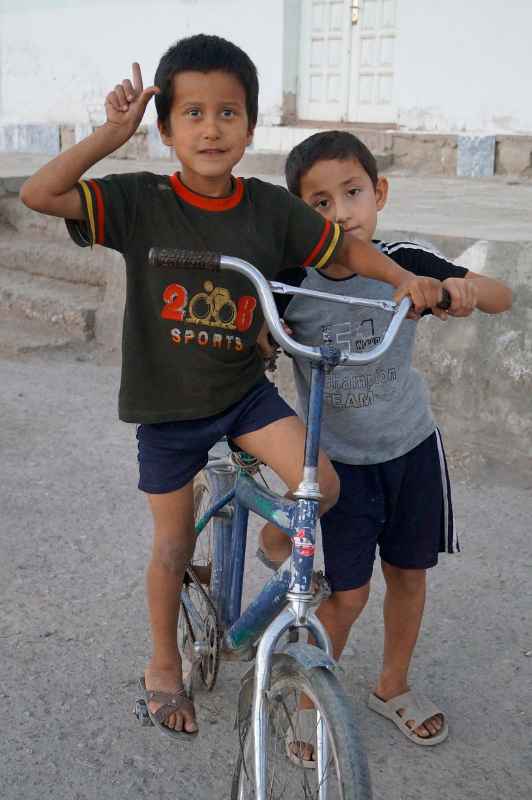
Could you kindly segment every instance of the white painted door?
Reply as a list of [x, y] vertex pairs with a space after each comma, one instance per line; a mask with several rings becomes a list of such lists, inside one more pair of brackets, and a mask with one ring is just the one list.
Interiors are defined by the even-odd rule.
[[350, 0], [303, 0], [302, 15], [298, 103], [298, 115], [300, 119], [336, 121], [344, 119], [348, 102], [348, 80], [351, 39]]
[[397, 29], [397, 0], [352, 0], [352, 23], [351, 56], [348, 119], [361, 122], [396, 122], [396, 108], [394, 98], [395, 56]]
[[394, 98], [394, 77], [397, 0], [302, 0], [302, 14], [298, 100], [298, 115], [300, 119], [333, 121], [378, 122], [394, 122], [396, 117]]

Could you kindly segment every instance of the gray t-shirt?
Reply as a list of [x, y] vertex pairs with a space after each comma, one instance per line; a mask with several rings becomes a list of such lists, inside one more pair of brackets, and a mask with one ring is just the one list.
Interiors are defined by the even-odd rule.
[[[372, 364], [353, 367], [339, 366], [326, 376], [321, 444], [331, 459], [350, 464], [375, 464], [387, 461], [407, 453], [430, 435], [435, 429], [428, 388], [422, 376], [411, 364], [418, 322], [405, 320], [394, 342], [386, 354]], [[295, 295], [281, 311], [296, 340], [306, 345], [318, 345], [328, 342], [345, 350], [361, 352], [379, 344], [390, 321], [390, 314], [378, 308], [350, 306], [319, 301], [313, 298]], [[303, 287], [338, 294], [375, 299], [392, 299], [394, 288], [387, 284], [355, 275], [345, 279], [329, 278], [319, 271], [291, 270], [278, 278]], [[423, 247], [410, 242], [374, 243], [378, 248], [406, 268], [420, 275], [427, 275], [443, 280], [448, 277], [464, 277], [468, 270], [457, 266]], [[294, 373], [298, 398], [298, 412], [305, 417], [310, 381], [309, 361], [294, 358]]]

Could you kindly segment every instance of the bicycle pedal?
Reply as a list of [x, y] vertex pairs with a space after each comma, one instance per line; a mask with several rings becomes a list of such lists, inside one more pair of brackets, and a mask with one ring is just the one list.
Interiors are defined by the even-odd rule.
[[152, 726], [153, 724], [150, 718], [145, 700], [141, 698], [136, 700], [133, 712], [137, 719], [143, 727]]

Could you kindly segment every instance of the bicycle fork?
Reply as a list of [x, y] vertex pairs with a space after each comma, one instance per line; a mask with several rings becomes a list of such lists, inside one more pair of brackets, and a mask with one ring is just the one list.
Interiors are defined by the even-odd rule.
[[[302, 480], [295, 495], [297, 499], [297, 508], [295, 518], [290, 585], [286, 598], [288, 605], [271, 623], [262, 635], [257, 649], [252, 713], [253, 725], [254, 771], [256, 800], [267, 800], [267, 749], [269, 720], [268, 715], [268, 691], [270, 687], [272, 658], [276, 644], [283, 633], [291, 627], [304, 627], [310, 632], [319, 648], [332, 658], [332, 647], [325, 629], [310, 607], [312, 599], [311, 585], [315, 548], [315, 533], [318, 516], [319, 502], [318, 468], [319, 438], [325, 370], [324, 365], [320, 364], [312, 367], [305, 449], [305, 463]], [[317, 708], [317, 763], [319, 800], [327, 800], [327, 769], [329, 761], [329, 743], [327, 733]]]
[[[256, 800], [267, 800], [267, 746], [269, 730], [268, 705], [268, 692], [270, 685], [272, 657], [277, 642], [284, 632], [294, 626], [307, 628], [320, 648], [332, 659], [332, 650], [329, 638], [322, 624], [313, 612], [309, 610], [309, 600], [298, 598], [294, 606], [293, 601], [289, 600], [290, 605], [281, 612], [270, 625], [261, 638], [257, 651], [256, 658], [253, 704], [252, 708], [253, 730], [254, 766]], [[317, 708], [317, 715], [317, 768], [319, 791], [319, 800], [327, 800], [327, 771], [330, 758], [328, 736]]]

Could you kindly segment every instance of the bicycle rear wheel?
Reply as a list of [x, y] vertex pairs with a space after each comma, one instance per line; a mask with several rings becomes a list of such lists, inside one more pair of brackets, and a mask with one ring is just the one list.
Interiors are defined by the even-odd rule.
[[[219, 663], [220, 636], [216, 609], [211, 596], [210, 589], [212, 578], [212, 563], [214, 543], [214, 530], [215, 520], [211, 519], [198, 537], [193, 556], [187, 568], [181, 594], [181, 604], [179, 612], [177, 627], [178, 648], [183, 660], [183, 672], [184, 684], [188, 695], [192, 696], [198, 676], [209, 691], [213, 689], [216, 681]], [[203, 471], [197, 477], [194, 483], [194, 518], [197, 523], [213, 503], [213, 494], [207, 471]]]
[[[331, 670], [319, 667], [306, 670], [291, 657], [282, 656], [277, 658], [272, 671], [271, 687], [268, 693], [267, 706], [269, 730], [266, 746], [268, 757], [266, 793], [268, 800], [353, 800], [371, 800], [371, 791], [368, 767], [350, 700]], [[320, 782], [317, 770], [304, 768], [288, 759], [286, 735], [291, 729], [293, 741], [298, 742], [310, 738], [308, 730], [301, 733], [299, 699], [302, 693], [308, 696], [319, 710], [329, 744], [329, 759], [323, 770], [324, 780]], [[241, 722], [240, 750], [233, 778], [231, 800], [254, 800], [256, 796], [254, 778], [253, 735], [251, 725], [251, 707]]]
[[[193, 556], [190, 562], [200, 580], [206, 587], [210, 588], [212, 573], [211, 569], [214, 543], [214, 526], [215, 522], [212, 518], [197, 538]], [[194, 517], [196, 524], [212, 505], [214, 501], [213, 493], [208, 473], [204, 469], [194, 480]]]

